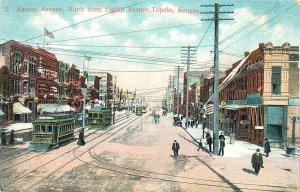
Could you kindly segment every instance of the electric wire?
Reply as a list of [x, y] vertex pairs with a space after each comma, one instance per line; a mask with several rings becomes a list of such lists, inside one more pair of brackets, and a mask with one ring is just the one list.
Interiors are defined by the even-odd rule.
[[[103, 14], [92, 18], [81, 21], [67, 26], [54, 30], [53, 30], [49, 32], [54, 33], [62, 30], [68, 28], [84, 23], [95, 19], [103, 17], [107, 15], [115, 13], [116, 12], [109, 12], [104, 14]], [[44, 35], [40, 35], [38, 36], [24, 40], [23, 42], [27, 42], [27, 41], [35, 39], [43, 36]], [[126, 8], [134, 6], [143, 3], [141, 2], [137, 3], [135, 3], [125, 7], [121, 7], [123, 8]]]

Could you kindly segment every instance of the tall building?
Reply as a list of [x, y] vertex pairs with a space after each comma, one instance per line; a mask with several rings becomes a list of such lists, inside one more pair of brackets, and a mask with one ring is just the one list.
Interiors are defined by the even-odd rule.
[[[299, 47], [290, 45], [289, 43], [285, 43], [281, 46], [275, 46], [271, 43], [264, 44], [260, 43], [258, 48], [250, 52], [245, 52], [245, 58], [233, 64], [231, 68], [226, 71], [226, 77], [222, 81], [219, 88], [220, 94], [220, 105], [222, 106], [220, 112], [220, 127], [226, 131], [235, 133], [238, 138], [247, 140], [253, 143], [263, 144], [264, 138], [268, 138], [272, 146], [281, 147], [293, 141], [299, 145], [300, 141], [299, 120], [300, 109], [299, 90], [300, 85], [299, 76]], [[203, 89], [205, 95], [210, 97], [205, 102], [213, 101], [209, 93], [209, 89]]]

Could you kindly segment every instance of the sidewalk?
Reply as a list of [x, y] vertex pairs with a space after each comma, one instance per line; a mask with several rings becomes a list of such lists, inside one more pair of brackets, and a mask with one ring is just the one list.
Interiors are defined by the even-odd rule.
[[[264, 153], [264, 151], [263, 147], [255, 144], [250, 143], [245, 141], [235, 140], [234, 144], [230, 144], [229, 141], [229, 137], [225, 136], [225, 140], [224, 157], [243, 157], [247, 156], [248, 157], [255, 153], [256, 149], [260, 149], [260, 153]], [[202, 132], [203, 132], [202, 128], [202, 124], [199, 124], [197, 128], [193, 128], [189, 127], [187, 129], [183, 128], [191, 137], [199, 143], [200, 139], [201, 139], [202, 144], [206, 149], [206, 151], [210, 151], [208, 150], [208, 146], [206, 143], [206, 138], [202, 139]], [[282, 149], [278, 148], [271, 148], [271, 150], [270, 157], [274, 157], [281, 158], [286, 157], [286, 151]], [[300, 149], [297, 148], [296, 151], [295, 157], [299, 158], [300, 156]], [[205, 128], [205, 135], [208, 131], [212, 133], [211, 131]]]
[[6, 132], [11, 132], [9, 131], [14, 130], [16, 132], [25, 130], [30, 129], [34, 128], [33, 127], [33, 124], [31, 123], [14, 123], [3, 127], [2, 129]]

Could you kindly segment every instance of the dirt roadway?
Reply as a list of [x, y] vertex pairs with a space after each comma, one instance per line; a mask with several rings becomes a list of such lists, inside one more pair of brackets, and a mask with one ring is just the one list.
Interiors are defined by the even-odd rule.
[[[196, 150], [197, 148], [190, 137], [182, 130], [178, 127], [173, 127], [170, 119], [164, 116], [159, 124], [153, 124], [152, 119], [143, 117], [143, 124], [141, 129], [140, 121], [135, 125], [129, 127], [112, 138], [96, 147], [70, 164], [49, 177], [31, 190], [40, 192], [63, 191], [92, 191], [145, 192], [178, 192], [221, 191], [295, 191], [299, 190], [299, 159], [291, 158], [264, 158], [265, 162], [265, 167], [258, 176], [253, 173], [250, 162], [250, 158], [241, 157], [239, 158], [211, 157], [204, 152]], [[174, 139], [178, 140], [180, 144], [179, 156], [177, 159], [173, 157], [171, 146]], [[78, 155], [89, 148], [89, 144], [76, 150], [71, 156]], [[40, 177], [38, 173], [30, 176], [29, 182]], [[39, 172], [52, 172], [49, 166]], [[5, 191], [14, 191], [18, 189], [17, 183], [11, 189]], [[20, 174], [17, 169], [14, 174], [18, 175]], [[30, 165], [26, 167], [30, 171]], [[66, 148], [73, 146], [67, 145]], [[59, 149], [56, 153], [60, 153]]]

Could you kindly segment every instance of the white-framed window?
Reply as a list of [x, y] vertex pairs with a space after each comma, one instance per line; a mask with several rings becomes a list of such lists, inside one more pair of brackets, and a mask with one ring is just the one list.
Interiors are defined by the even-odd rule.
[[29, 66], [29, 74], [30, 76], [34, 76], [35, 77], [37, 73], [37, 59], [35, 57], [31, 57], [30, 59]]
[[21, 84], [19, 80], [14, 80], [14, 93], [17, 94], [21, 94]]
[[20, 52], [16, 51], [13, 53], [13, 59], [12, 63], [13, 71], [14, 74], [19, 75], [21, 70], [21, 66], [22, 54]]

